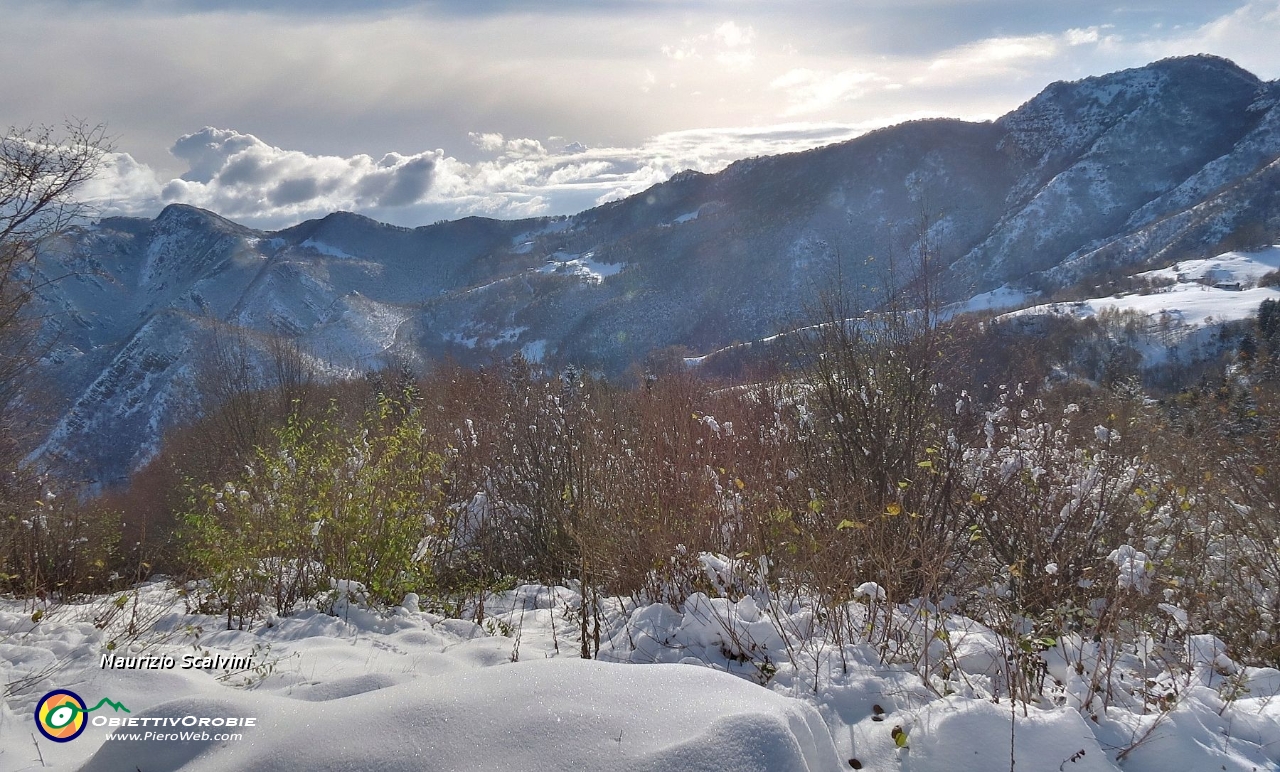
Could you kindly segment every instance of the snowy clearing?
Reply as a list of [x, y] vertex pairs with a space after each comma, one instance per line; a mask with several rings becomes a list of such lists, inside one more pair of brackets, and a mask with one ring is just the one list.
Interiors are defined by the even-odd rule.
[[[1042, 304], [1009, 313], [1002, 318], [1044, 315], [1066, 315], [1081, 319], [1092, 317], [1105, 310], [1124, 312], [1131, 311], [1147, 315], [1165, 325], [1193, 328], [1243, 320], [1254, 315], [1263, 301], [1280, 298], [1280, 288], [1254, 286], [1261, 277], [1280, 268], [1280, 246], [1273, 246], [1255, 253], [1229, 252], [1212, 258], [1182, 261], [1169, 267], [1136, 274], [1138, 278], [1172, 283], [1147, 294], [1130, 294], [1077, 301]], [[987, 294], [995, 297], [1005, 288]], [[969, 304], [985, 297], [977, 295]]]
[[[1087, 668], [1091, 643], [1065, 640], [1047, 653], [1051, 676], [1063, 683], [1052, 703], [1028, 706], [991, 701], [982, 685], [997, 678], [998, 636], [978, 624], [952, 616], [945, 627], [966, 671], [967, 692], [940, 697], [907, 668], [883, 664], [871, 645], [849, 644], [841, 651], [784, 633], [813, 627], [812, 610], [775, 600], [766, 608], [748, 595], [737, 601], [694, 594], [679, 608], [612, 601], [599, 662], [577, 659], [576, 612], [582, 602], [570, 589], [526, 586], [487, 599], [483, 625], [419, 611], [414, 595], [392, 614], [373, 613], [340, 597], [332, 615], [309, 609], [289, 617], [272, 617], [251, 631], [225, 630], [224, 619], [185, 613], [179, 593], [161, 582], [140, 586], [136, 596], [58, 608], [34, 622], [31, 607], [7, 600], [0, 606], [0, 666], [10, 693], [0, 708], [0, 768], [74, 770], [1264, 770], [1280, 763], [1280, 671], [1237, 667], [1210, 636], [1192, 636], [1187, 651], [1193, 666], [1177, 688], [1182, 696], [1168, 711], [1119, 699], [1105, 710], [1081, 711], [1085, 679], [1071, 671], [1072, 655]], [[74, 691], [92, 708], [81, 737], [61, 744], [37, 736], [32, 712], [43, 694], [57, 687]], [[247, 655], [252, 663], [232, 669], [182, 669], [183, 656]], [[102, 656], [173, 658], [173, 669], [102, 669]], [[764, 660], [789, 645], [799, 653], [770, 672], [739, 654], [745, 643]], [[256, 719], [251, 727], [182, 729], [202, 717]], [[1142, 662], [1127, 660], [1115, 683], [1141, 684]], [[211, 733], [195, 739], [151, 740], [141, 734], [192, 731]], [[137, 719], [139, 726], [110, 728], [111, 719]], [[106, 697], [129, 711], [92, 707]], [[146, 631], [125, 640], [131, 620]], [[728, 559], [703, 556], [709, 571]]]
[[599, 284], [607, 277], [614, 276], [625, 268], [625, 264], [618, 263], [614, 264], [598, 262], [592, 259], [595, 253], [588, 252], [580, 256], [557, 252], [541, 267], [534, 270], [539, 273], [581, 277], [589, 283]]
[[966, 301], [947, 305], [942, 312], [943, 318], [949, 318], [965, 313], [984, 311], [997, 311], [1021, 306], [1036, 297], [1038, 293], [1031, 293], [1011, 287], [1006, 284], [996, 289], [976, 295]]
[[1241, 320], [1254, 316], [1263, 301], [1269, 299], [1280, 299], [1280, 289], [1269, 287], [1235, 291], [1193, 283], [1180, 283], [1164, 291], [1146, 295], [1130, 295], [1061, 303], [1043, 304], [1010, 313], [1006, 317], [1030, 316], [1050, 314], [1067, 315], [1082, 319], [1094, 316], [1106, 309], [1121, 311], [1134, 311], [1154, 317], [1166, 317], [1173, 324], [1195, 327]]
[[354, 260], [356, 257], [339, 248], [318, 240], [309, 238], [299, 244], [300, 248], [310, 249], [323, 255], [343, 259]]

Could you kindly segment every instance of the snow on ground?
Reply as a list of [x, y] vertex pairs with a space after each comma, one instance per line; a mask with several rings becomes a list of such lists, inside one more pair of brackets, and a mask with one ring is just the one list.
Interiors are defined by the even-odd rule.
[[1240, 282], [1246, 284], [1254, 283], [1265, 274], [1280, 269], [1280, 246], [1273, 246], [1257, 252], [1229, 252], [1212, 258], [1182, 261], [1167, 268], [1137, 274], [1143, 277], [1164, 278], [1182, 282], [1205, 280], [1211, 283], [1221, 283]]
[[1273, 287], [1258, 287], [1236, 291], [1192, 283], [1174, 284], [1167, 291], [1150, 294], [1127, 294], [1123, 297], [1102, 297], [1091, 300], [1060, 303], [1046, 303], [1006, 314], [1009, 318], [1050, 314], [1073, 316], [1077, 319], [1086, 319], [1105, 309], [1120, 311], [1135, 311], [1156, 318], [1168, 318], [1171, 324], [1199, 326], [1243, 320], [1255, 315], [1264, 300], [1280, 300], [1280, 289]]
[[1021, 306], [1036, 297], [1040, 293], [1031, 293], [1011, 287], [1006, 284], [994, 290], [976, 295], [966, 301], [952, 304], [945, 307], [942, 312], [943, 318], [949, 318], [964, 313], [984, 311], [997, 311]]
[[[814, 610], [799, 600], [690, 596], [677, 607], [607, 600], [599, 660], [581, 661], [576, 633], [580, 598], [572, 589], [526, 586], [486, 599], [486, 620], [479, 624], [420, 611], [415, 596], [390, 613], [376, 613], [339, 599], [333, 615], [312, 609], [259, 622], [251, 631], [226, 630], [223, 618], [186, 613], [178, 591], [154, 582], [118, 604], [111, 598], [61, 608], [33, 621], [32, 606], [0, 601], [0, 670], [9, 691], [0, 707], [0, 770], [29, 770], [340, 770], [833, 770], [846, 769], [973, 772], [1009, 768], [1011, 752], [1019, 772], [1070, 772], [1276, 769], [1280, 761], [1280, 671], [1237, 667], [1212, 636], [1193, 636], [1177, 702], [1168, 713], [1118, 698], [1109, 708], [1087, 704], [1090, 641], [1067, 639], [1045, 654], [1051, 676], [1062, 684], [1039, 706], [993, 701], [985, 689], [998, 679], [999, 642], [991, 630], [954, 615], [944, 624], [964, 673], [955, 690], [940, 690], [903, 665], [887, 665], [868, 643], [833, 646], [793, 635], [814, 628]], [[68, 688], [85, 699], [89, 724], [78, 739], [57, 744], [38, 735], [32, 711], [46, 691]], [[249, 655], [252, 663], [231, 668], [126, 670], [101, 668], [105, 656]], [[229, 717], [253, 726], [200, 728], [201, 717], [223, 722]], [[158, 740], [146, 733], [209, 732], [194, 739]], [[732, 560], [703, 555], [709, 571]], [[96, 705], [105, 698], [125, 706], [127, 713]], [[136, 720], [140, 726], [111, 728], [112, 719]], [[129, 623], [146, 632], [127, 635]], [[1131, 746], [1121, 766], [1115, 756]]]
[[544, 360], [548, 343], [545, 339], [539, 339], [527, 343], [522, 346], [521, 351], [522, 356], [527, 360], [531, 362], [540, 363]]
[[588, 252], [581, 255], [573, 255], [557, 251], [542, 267], [535, 269], [538, 273], [574, 276], [583, 278], [590, 283], [599, 284], [607, 277], [617, 275], [626, 265], [621, 263], [603, 263], [593, 260], [594, 252]]
[[307, 350], [323, 352], [327, 360], [348, 364], [363, 370], [376, 363], [376, 356], [367, 352], [389, 350], [394, 346], [399, 329], [413, 314], [412, 309], [371, 299], [357, 292], [350, 292], [337, 300], [325, 312], [326, 318], [306, 332], [301, 339], [307, 346]]
[[462, 332], [451, 332], [442, 335], [442, 339], [447, 342], [459, 345], [472, 349], [476, 348], [477, 344], [479, 340], [478, 336], [466, 337]]
[[357, 259], [356, 257], [335, 246], [313, 239], [309, 238], [299, 244], [299, 248], [308, 248], [321, 254], [341, 259]]
[[699, 209], [680, 215], [673, 220], [671, 224], [681, 224], [693, 221], [699, 217], [702, 208]]
[[[12, 771], [40, 769], [120, 770], [327, 769], [421, 770], [425, 769], [828, 770], [838, 768], [830, 733], [816, 708], [714, 669], [681, 665], [631, 667], [576, 658], [576, 644], [564, 636], [573, 626], [560, 615], [558, 634], [550, 628], [551, 611], [537, 605], [573, 604], [576, 594], [527, 589], [508, 598], [508, 612], [485, 627], [414, 610], [414, 602], [386, 617], [352, 606], [336, 617], [313, 610], [270, 620], [251, 631], [226, 631], [219, 618], [185, 615], [175, 593], [156, 583], [140, 589], [142, 614], [154, 617], [155, 632], [113, 652], [122, 656], [171, 656], [181, 664], [183, 655], [252, 654], [256, 667], [227, 674], [220, 670], [104, 670], [99, 665], [110, 633], [94, 625], [112, 605], [109, 601], [67, 609], [33, 624], [30, 611], [8, 602], [0, 613], [0, 670], [15, 692], [0, 709], [0, 768]], [[128, 714], [103, 706], [89, 717], [138, 719], [144, 726], [119, 728], [109, 741], [110, 726], [88, 726], [81, 737], [64, 744], [38, 738], [32, 712], [43, 693], [57, 687], [74, 691], [91, 707], [104, 697], [127, 707]], [[127, 734], [186, 731], [180, 724], [187, 717], [256, 719], [255, 725], [218, 731], [243, 734], [243, 738], [164, 741]], [[509, 625], [523, 621], [529, 631], [517, 637]], [[167, 718], [179, 723], [178, 729], [151, 726]], [[48, 673], [31, 683], [23, 676]]]
[[441, 338], [446, 342], [472, 349], [483, 348], [492, 349], [501, 345], [505, 345], [519, 342], [520, 336], [529, 330], [527, 326], [506, 327], [500, 330], [496, 330], [474, 322], [465, 322], [453, 331], [442, 333]]
[[1068, 315], [1083, 319], [1094, 316], [1106, 309], [1121, 311], [1135, 311], [1158, 319], [1167, 318], [1170, 324], [1196, 327], [1245, 319], [1255, 315], [1262, 302], [1268, 299], [1280, 299], [1280, 288], [1268, 287], [1236, 291], [1192, 283], [1180, 283], [1160, 292], [1147, 295], [1130, 295], [1061, 303], [1044, 304], [1009, 313], [1008, 317], [1043, 315], [1047, 314]]
[[1043, 304], [1008, 313], [1005, 317], [1031, 316], [1052, 314], [1088, 318], [1106, 309], [1133, 311], [1147, 315], [1167, 326], [1193, 328], [1241, 320], [1254, 316], [1264, 299], [1280, 299], [1280, 287], [1255, 287], [1258, 278], [1280, 268], [1280, 245], [1252, 253], [1230, 252], [1212, 258], [1182, 261], [1170, 267], [1136, 274], [1141, 278], [1174, 283], [1147, 294], [1132, 294], [1070, 302]]

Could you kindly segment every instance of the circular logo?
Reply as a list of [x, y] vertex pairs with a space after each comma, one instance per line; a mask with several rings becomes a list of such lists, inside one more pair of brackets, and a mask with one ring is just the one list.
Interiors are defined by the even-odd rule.
[[45, 737], [55, 742], [67, 742], [76, 738], [84, 731], [87, 722], [86, 718], [87, 706], [80, 696], [68, 690], [54, 690], [43, 696], [36, 706], [34, 715], [37, 726]]

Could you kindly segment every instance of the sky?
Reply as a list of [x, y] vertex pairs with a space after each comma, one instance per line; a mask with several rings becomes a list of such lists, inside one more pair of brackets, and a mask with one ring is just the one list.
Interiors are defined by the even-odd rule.
[[280, 227], [343, 209], [407, 227], [471, 215], [511, 218], [572, 213], [643, 190], [685, 168], [712, 173], [740, 158], [808, 149], [906, 120], [936, 116], [988, 121], [1017, 107], [1052, 82], [1097, 75], [1175, 55], [1209, 53], [1227, 57], [1268, 81], [1280, 77], [1280, 0], [1113, 3], [1094, 0], [497, 0], [41, 0], [0, 0], [0, 128], [60, 122], [69, 117], [104, 123], [115, 148], [82, 195], [103, 214], [153, 215], [170, 202], [194, 204], [257, 227]]

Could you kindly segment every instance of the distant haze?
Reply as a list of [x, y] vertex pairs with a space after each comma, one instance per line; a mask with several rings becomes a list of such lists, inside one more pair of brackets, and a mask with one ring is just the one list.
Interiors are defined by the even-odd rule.
[[507, 218], [570, 213], [641, 190], [685, 168], [714, 172], [737, 158], [811, 148], [911, 118], [942, 115], [981, 120], [1012, 110], [1052, 80], [1077, 79], [1180, 54], [1205, 52], [1227, 57], [1267, 80], [1280, 75], [1280, 3], [1215, 1], [1144, 3], [934, 0], [700, 0], [507, 1], [467, 0], [339, 2], [196, 0], [51, 0], [39, 3], [0, 0], [0, 126], [56, 122], [69, 115], [107, 123], [118, 150], [86, 194], [106, 214], [154, 215], [167, 203], [191, 203], [257, 226], [275, 227], [344, 208], [404, 226], [475, 214]]

